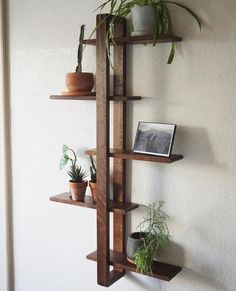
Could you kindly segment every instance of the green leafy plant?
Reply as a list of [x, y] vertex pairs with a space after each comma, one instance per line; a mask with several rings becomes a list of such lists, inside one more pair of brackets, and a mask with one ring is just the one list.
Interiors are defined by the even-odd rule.
[[[187, 11], [197, 22], [201, 31], [201, 23], [200, 19], [191, 9], [184, 5], [177, 2], [165, 0], [107, 0], [98, 7], [97, 9], [101, 11], [106, 7], [110, 5], [110, 9], [109, 13], [114, 15], [110, 23], [106, 39], [107, 47], [110, 57], [110, 46], [111, 44], [115, 45], [114, 32], [114, 28], [115, 24], [119, 23], [121, 19], [120, 17], [126, 17], [131, 13], [131, 9], [136, 6], [144, 6], [149, 5], [153, 7], [154, 11], [155, 22], [153, 29], [153, 44], [155, 47], [159, 35], [173, 35], [172, 22], [169, 7], [169, 5], [175, 5]], [[171, 64], [174, 58], [175, 52], [175, 45], [173, 42], [171, 50], [167, 63]]]
[[80, 30], [79, 43], [77, 53], [77, 66], [75, 70], [77, 73], [81, 73], [82, 71], [82, 63], [84, 47], [82, 41], [83, 43], [84, 38], [85, 26], [84, 24], [82, 25], [81, 26]]
[[[72, 182], [74, 182], [79, 183], [83, 181], [83, 179], [87, 176], [87, 172], [82, 169], [80, 165], [79, 167], [77, 164], [77, 157], [75, 151], [67, 146], [68, 145], [63, 145], [63, 154], [60, 160], [60, 167], [61, 171], [68, 163], [69, 162], [71, 162], [70, 170], [68, 171], [67, 172], [70, 177]], [[69, 155], [71, 152], [71, 156]]]
[[162, 210], [163, 204], [164, 206], [164, 201], [159, 201], [159, 204], [155, 203], [151, 204], [147, 207], [147, 212], [148, 210], [147, 216], [143, 218], [143, 221], [139, 224], [140, 232], [145, 233], [145, 237], [144, 244], [141, 248], [139, 248], [135, 255], [135, 260], [136, 266], [138, 271], [145, 273], [152, 273], [152, 268], [151, 270], [153, 258], [157, 251], [164, 248], [168, 245], [170, 236], [168, 227], [166, 221], [168, 215]]
[[96, 183], [97, 177], [97, 172], [94, 161], [92, 156], [90, 154], [90, 160], [91, 164], [90, 169], [91, 182], [94, 183]]

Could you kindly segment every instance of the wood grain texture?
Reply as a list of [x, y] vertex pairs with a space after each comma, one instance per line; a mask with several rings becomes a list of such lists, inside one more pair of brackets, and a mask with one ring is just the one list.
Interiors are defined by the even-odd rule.
[[97, 30], [97, 41], [96, 58], [97, 62], [96, 66], [97, 70], [96, 74], [97, 120], [97, 249], [98, 253], [97, 272], [97, 280], [99, 285], [108, 286], [109, 282], [109, 234], [110, 230], [109, 213], [109, 177], [110, 173], [109, 168], [109, 129], [109, 102], [108, 98], [109, 94], [109, 64], [105, 41], [106, 35], [109, 25], [109, 21], [106, 15], [97, 15], [97, 27], [99, 23], [99, 27]]
[[[114, 46], [114, 89], [114, 95], [126, 95], [126, 45], [120, 46]], [[114, 148], [122, 149], [126, 149], [126, 103], [122, 102], [114, 102], [113, 107], [114, 112], [113, 117], [114, 121], [113, 136], [113, 144]], [[115, 201], [124, 202], [126, 201], [126, 160], [117, 159], [115, 158], [113, 162], [113, 177], [114, 199]], [[125, 237], [126, 233], [126, 217], [120, 213], [116, 212], [115, 211], [113, 221], [113, 250], [124, 253], [126, 249], [126, 241]], [[125, 19], [117, 25], [114, 30], [115, 37], [122, 37], [126, 35], [126, 21]], [[124, 273], [124, 269], [114, 267], [114, 270]]]
[[[109, 156], [113, 158], [116, 157], [114, 158], [129, 160], [135, 160], [152, 162], [163, 163], [172, 163], [180, 160], [183, 159], [183, 155], [173, 154], [169, 157], [166, 157], [151, 155], [136, 153], [135, 153], [131, 150], [124, 150], [114, 149], [110, 149], [110, 151]], [[92, 155], [96, 155], [96, 149], [85, 150], [85, 154]]]
[[[96, 94], [95, 94], [91, 96], [77, 96], [59, 95], [52, 95], [51, 94], [50, 99], [55, 100], [82, 100], [80, 101], [87, 100], [89, 101], [96, 100]], [[142, 97], [140, 96], [110, 96], [108, 97], [109, 101], [137, 101], [142, 99]]]
[[[118, 45], [127, 45], [142, 44], [146, 44], [153, 43], [153, 35], [143, 35], [141, 36], [129, 36], [119, 37], [115, 38], [115, 43]], [[157, 43], [162, 43], [177, 42], [181, 42], [182, 40], [182, 38], [178, 36], [172, 35], [159, 35], [157, 41]], [[85, 44], [92, 45], [96, 45], [97, 42], [96, 39], [91, 39], [87, 40], [84, 40], [83, 43]]]
[[[152, 268], [152, 274], [145, 274], [141, 273], [144, 275], [153, 277], [162, 280], [169, 281], [175, 277], [182, 269], [181, 267], [165, 263], [158, 261], [153, 261]], [[117, 252], [110, 250], [110, 265], [114, 266], [116, 268], [121, 268], [131, 272], [140, 273], [136, 271], [136, 266], [127, 261], [127, 259], [126, 254]], [[88, 255], [87, 254], [87, 259], [94, 261], [97, 261], [97, 251], [96, 251]]]
[[[93, 209], [97, 209], [97, 204], [94, 200], [93, 202], [92, 196], [85, 196], [85, 197], [84, 201], [73, 201], [70, 197], [70, 193], [66, 192], [61, 194], [60, 194], [50, 197], [50, 201], [67, 204], [82, 207]], [[123, 202], [118, 202], [113, 200], [109, 200], [109, 212], [115, 212], [123, 215], [128, 212], [133, 210], [139, 207], [139, 205], [135, 203]]]

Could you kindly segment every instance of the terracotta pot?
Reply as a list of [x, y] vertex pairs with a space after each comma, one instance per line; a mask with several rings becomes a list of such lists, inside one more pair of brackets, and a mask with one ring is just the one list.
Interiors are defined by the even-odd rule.
[[153, 34], [155, 19], [154, 9], [153, 6], [148, 6], [150, 5], [146, 6], [134, 6], [131, 10], [131, 15], [133, 24], [133, 28], [134, 30], [132, 33], [132, 35], [144, 35]]
[[89, 181], [89, 185], [91, 190], [93, 201], [96, 201], [96, 197], [97, 199], [96, 194], [96, 182], [93, 182]]
[[127, 243], [127, 260], [132, 263], [135, 264], [135, 254], [138, 250], [138, 249], [144, 245], [144, 244], [146, 233], [142, 232], [134, 232], [129, 235]]
[[74, 201], [84, 201], [87, 184], [87, 181], [84, 181], [80, 183], [78, 183], [70, 181], [69, 184], [71, 194], [73, 202]]
[[93, 88], [94, 84], [94, 77], [92, 73], [88, 73], [82, 72], [84, 73], [79, 73], [73, 72], [75, 73], [67, 73], [66, 78], [66, 85], [70, 93], [71, 92], [91, 92]]

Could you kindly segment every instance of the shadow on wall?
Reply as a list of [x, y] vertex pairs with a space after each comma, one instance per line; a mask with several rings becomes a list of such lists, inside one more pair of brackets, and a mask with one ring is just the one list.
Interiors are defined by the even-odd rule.
[[207, 277], [207, 272], [204, 273], [204, 275], [200, 274], [193, 270], [189, 269], [183, 269], [182, 271], [182, 275], [186, 283], [187, 286], [188, 282], [193, 286], [193, 285], [198, 286], [199, 290], [206, 290], [223, 291], [227, 289], [223, 287], [218, 285], [218, 284]]
[[198, 163], [202, 165], [215, 166], [213, 167], [219, 166], [222, 168], [223, 165], [218, 163], [213, 152], [211, 144], [209, 140], [207, 130], [204, 128], [197, 128], [182, 126], [177, 127], [176, 135], [173, 150], [172, 152], [176, 153], [180, 153], [184, 155], [184, 159], [186, 160], [194, 166], [194, 164]]
[[[181, 285], [180, 289], [178, 290], [183, 290], [182, 287], [183, 289], [182, 281], [179, 285], [177, 280], [184, 280], [184, 290], [192, 290], [193, 286], [198, 286], [198, 290], [218, 291], [222, 291], [226, 290], [225, 288], [220, 286], [216, 283], [207, 278], [207, 274], [204, 276], [198, 273], [193, 270], [184, 268], [173, 280], [172, 278], [173, 282], [175, 279], [175, 285], [177, 288]], [[132, 284], [138, 288], [137, 290], [148, 291], [155, 291], [160, 289], [161, 291], [161, 288], [164, 282], [153, 278], [146, 278], [143, 276], [130, 273], [129, 272], [126, 276], [127, 280], [128, 280], [133, 283]], [[171, 282], [167, 282], [166, 284], [171, 284], [172, 280]]]
[[181, 266], [181, 267], [185, 265], [185, 256], [184, 249], [179, 245], [172, 241], [171, 241], [169, 245], [166, 249], [159, 251], [155, 258], [157, 260], [159, 260], [163, 262], [176, 265]]

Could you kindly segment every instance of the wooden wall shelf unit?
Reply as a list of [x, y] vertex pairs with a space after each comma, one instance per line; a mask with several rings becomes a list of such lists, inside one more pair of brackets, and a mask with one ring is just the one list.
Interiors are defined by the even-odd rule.
[[[153, 42], [153, 36], [138, 36], [126, 37], [126, 20], [124, 19], [115, 26], [115, 39], [118, 46], [114, 46], [113, 56], [114, 60], [114, 79], [113, 86], [114, 96], [109, 96], [110, 88], [110, 67], [108, 59], [105, 41], [110, 19], [107, 14], [98, 14], [96, 22], [101, 24], [98, 26], [96, 40], [86, 40], [83, 42], [92, 45], [96, 45], [96, 92], [91, 96], [79, 96], [53, 95], [49, 98], [56, 100], [96, 100], [97, 118], [97, 141], [96, 150], [87, 150], [85, 154], [96, 155], [97, 167], [97, 200], [95, 204], [87, 195], [84, 202], [76, 202], [72, 201], [68, 193], [59, 194], [50, 198], [51, 201], [73, 205], [88, 208], [95, 209], [97, 213], [97, 251], [87, 256], [87, 258], [97, 262], [97, 284], [108, 287], [125, 275], [125, 271], [137, 272], [135, 266], [126, 261], [126, 213], [138, 207], [138, 204], [130, 203], [126, 201], [126, 160], [137, 160], [162, 163], [172, 163], [182, 159], [183, 155], [173, 155], [169, 158], [135, 153], [126, 149], [126, 113], [127, 101], [141, 100], [141, 96], [126, 96], [126, 45], [135, 44], [145, 44]], [[170, 280], [181, 271], [181, 268], [176, 266], [159, 262], [153, 262], [153, 274], [145, 274], [163, 280]], [[113, 148], [116, 150], [110, 149], [110, 101], [114, 101], [113, 106]], [[179, 42], [182, 38], [175, 36], [159, 36], [157, 43], [174, 42]], [[110, 199], [110, 165], [108, 160], [113, 157], [113, 200]], [[110, 250], [110, 227], [109, 212], [113, 212], [113, 250]], [[110, 272], [110, 265], [114, 267]]]

